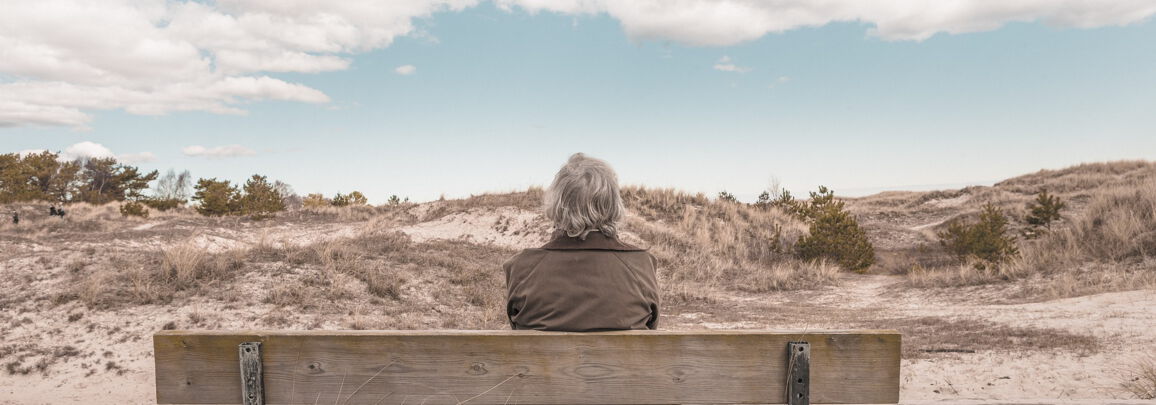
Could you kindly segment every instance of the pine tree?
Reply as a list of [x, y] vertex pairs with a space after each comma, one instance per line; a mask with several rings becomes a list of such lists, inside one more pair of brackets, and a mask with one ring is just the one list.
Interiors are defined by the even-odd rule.
[[763, 191], [757, 198], [756, 203], [755, 201], [755, 206], [759, 208], [766, 208], [771, 206], [771, 194], [767, 191]]
[[199, 203], [196, 209], [198, 213], [208, 216], [215, 216], [232, 215], [240, 212], [240, 191], [234, 186], [232, 186], [228, 180], [219, 180], [214, 178], [210, 179], [199, 179], [194, 188], [195, 192], [191, 200]]
[[243, 186], [243, 195], [240, 200], [241, 214], [262, 217], [270, 215], [276, 212], [284, 211], [285, 207], [282, 197], [273, 186], [272, 184], [267, 181], [267, 177], [254, 174]]
[[728, 192], [724, 190], [724, 191], [719, 192], [718, 197], [718, 201], [723, 202], [730, 202], [732, 203], [737, 202], [737, 198], [733, 194]]
[[876, 261], [874, 249], [865, 232], [850, 213], [844, 209], [845, 203], [834, 200], [833, 191], [820, 185], [818, 192], [811, 192], [811, 201], [806, 205], [795, 203], [788, 206], [810, 223], [809, 234], [799, 239], [795, 246], [798, 257], [809, 260], [824, 259], [832, 260], [845, 269], [860, 272], [866, 271]]
[[142, 191], [148, 188], [148, 184], [159, 176], [156, 170], [143, 175], [136, 167], [120, 164], [113, 158], [96, 158], [83, 161], [81, 165], [83, 169], [80, 176], [79, 200], [93, 204], [102, 204], [115, 201], [136, 200], [143, 196]]
[[1008, 235], [1008, 219], [998, 207], [993, 204], [989, 203], [984, 205], [977, 222], [971, 224], [955, 221], [949, 223], [947, 229], [938, 233], [942, 245], [950, 252], [954, 254], [962, 260], [975, 259], [981, 261], [980, 266], [1005, 262], [1019, 254], [1013, 236]]
[[1048, 194], [1046, 188], [1037, 195], [1036, 200], [1027, 204], [1027, 208], [1029, 212], [1026, 218], [1027, 222], [1034, 227], [1043, 226], [1051, 231], [1051, 223], [1061, 218], [1060, 212], [1066, 205], [1056, 196]]

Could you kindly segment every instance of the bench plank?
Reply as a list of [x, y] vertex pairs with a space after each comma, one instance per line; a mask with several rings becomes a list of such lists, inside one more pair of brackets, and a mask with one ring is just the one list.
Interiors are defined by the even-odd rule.
[[898, 403], [901, 335], [892, 330], [826, 331], [631, 331], [588, 333], [513, 331], [161, 331], [154, 336], [158, 404], [241, 404], [238, 343], [261, 341], [266, 403], [329, 404], [422, 403], [517, 404], [597, 404], [758, 403], [784, 403], [789, 341], [810, 342], [811, 403]]

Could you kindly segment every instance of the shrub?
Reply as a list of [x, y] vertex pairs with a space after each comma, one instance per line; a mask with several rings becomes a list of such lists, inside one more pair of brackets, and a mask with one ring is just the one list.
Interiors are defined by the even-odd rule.
[[349, 205], [367, 205], [368, 200], [363, 194], [358, 191], [353, 191], [346, 196]]
[[147, 198], [139, 200], [139, 202], [151, 208], [161, 211], [165, 211], [176, 208], [185, 202], [184, 200], [172, 198]]
[[[783, 188], [773, 196], [769, 192], [765, 192], [759, 196], [759, 201], [755, 204], [764, 207], [774, 207], [799, 219], [806, 219], [807, 205], [795, 199], [789, 191]], [[830, 192], [831, 191], [820, 185], [820, 193]]]
[[120, 213], [124, 216], [134, 216], [144, 218], [149, 218], [149, 212], [142, 203], [135, 201], [130, 201], [121, 205], [119, 209]]
[[799, 239], [795, 246], [798, 257], [808, 260], [826, 259], [837, 263], [845, 269], [862, 273], [875, 262], [874, 247], [868, 239], [865, 232], [851, 215], [844, 208], [844, 202], [835, 202], [826, 189], [821, 186], [820, 193], [812, 193], [812, 206], [805, 211], [810, 223], [810, 234]]
[[984, 267], [1005, 262], [1018, 255], [1018, 250], [1015, 245], [1015, 238], [1008, 235], [1008, 219], [999, 208], [989, 202], [984, 206], [977, 222], [971, 224], [955, 221], [949, 223], [947, 229], [938, 233], [941, 243], [948, 251], [964, 261], [971, 260], [979, 260], [978, 266]]
[[733, 203], [737, 202], [737, 198], [733, 194], [728, 192], [724, 190], [719, 192], [718, 197], [719, 202], [729, 202]]
[[313, 193], [307, 195], [302, 201], [302, 205], [307, 208], [320, 208], [332, 205], [331, 204], [330, 200], [326, 199], [322, 194], [317, 193]]
[[354, 206], [361, 205], [366, 205], [368, 201], [366, 197], [361, 193], [357, 191], [353, 191], [352, 193], [346, 194], [337, 193], [331, 201], [331, 205], [339, 207], [354, 205]]
[[406, 202], [410, 202], [409, 201], [408, 197], [404, 198], [404, 200], [399, 198], [397, 195], [391, 195], [387, 201], [389, 205], [394, 206], [399, 205]]
[[1051, 223], [1061, 218], [1060, 211], [1066, 206], [1057, 196], [1049, 195], [1045, 189], [1038, 194], [1035, 201], [1027, 203], [1027, 208], [1029, 212], [1026, 218], [1027, 222], [1034, 227], [1042, 226], [1050, 230], [1051, 228]]
[[244, 193], [240, 200], [240, 208], [242, 214], [258, 217], [266, 216], [276, 212], [284, 211], [285, 207], [281, 194], [268, 182], [266, 177], [254, 174], [243, 186]]
[[771, 200], [771, 196], [768, 191], [764, 191], [758, 196], [754, 206], [761, 208], [765, 208], [770, 207]]
[[210, 179], [199, 179], [194, 188], [195, 192], [191, 200], [200, 202], [196, 209], [198, 213], [208, 216], [216, 216], [231, 215], [240, 212], [240, 191], [234, 186], [232, 186], [228, 180], [219, 180], [214, 178]]

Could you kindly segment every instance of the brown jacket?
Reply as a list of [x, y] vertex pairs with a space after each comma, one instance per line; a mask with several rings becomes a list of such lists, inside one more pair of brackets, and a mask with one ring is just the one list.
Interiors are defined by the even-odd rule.
[[597, 232], [590, 232], [585, 241], [558, 233], [552, 241], [538, 249], [527, 249], [511, 258], [503, 265], [506, 276], [508, 293], [507, 313], [513, 328], [564, 331], [582, 331], [644, 329], [656, 329], [659, 312], [659, 300], [656, 276], [657, 259], [643, 249], [626, 244]]

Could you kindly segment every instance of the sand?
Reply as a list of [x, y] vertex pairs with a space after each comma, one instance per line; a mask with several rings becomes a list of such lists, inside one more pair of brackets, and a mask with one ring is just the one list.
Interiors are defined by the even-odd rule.
[[[663, 328], [680, 330], [711, 329], [842, 328], [859, 317], [891, 318], [928, 317], [977, 320], [991, 324], [1057, 329], [1095, 337], [1102, 344], [1098, 351], [1088, 354], [1019, 348], [1010, 351], [980, 350], [975, 353], [940, 353], [902, 360], [901, 400], [906, 403], [1121, 403], [1128, 397], [1117, 387], [1132, 362], [1156, 352], [1156, 290], [1105, 293], [1075, 298], [1029, 303], [1004, 303], [1015, 287], [1006, 285], [952, 289], [913, 289], [903, 286], [901, 276], [877, 275], [873, 276], [846, 276], [840, 285], [813, 291], [748, 294], [714, 291], [715, 303], [672, 307], [664, 316]], [[282, 315], [283, 309], [261, 303], [243, 311], [220, 301], [199, 296], [179, 306], [148, 305], [112, 310], [86, 309], [76, 302], [55, 306], [44, 303], [0, 307], [4, 329], [2, 346], [25, 345], [53, 359], [47, 371], [13, 375], [0, 369], [0, 404], [153, 403], [153, 364], [150, 336], [172, 321], [186, 327], [218, 329], [269, 328], [262, 318]], [[148, 250], [190, 241], [210, 252], [257, 245], [284, 246], [339, 239], [365, 231], [365, 223], [277, 223], [199, 228], [172, 222], [152, 222], [133, 226], [128, 236], [65, 241], [56, 246], [18, 238], [0, 238], [0, 285], [6, 293], [27, 294], [32, 303], [67, 280], [64, 268], [39, 269], [37, 258], [45, 254], [79, 255], [84, 248], [111, 245]], [[511, 207], [479, 208], [397, 228], [417, 241], [447, 239], [514, 249], [541, 245], [547, 236], [540, 214]], [[284, 313], [286, 329], [339, 329], [344, 321]], [[277, 283], [268, 272], [256, 272], [250, 284], [236, 287], [239, 294], [256, 294]], [[50, 353], [67, 346], [76, 353], [57, 358]], [[803, 323], [783, 320], [786, 310]], [[31, 356], [23, 364], [35, 364], [39, 357]]]

